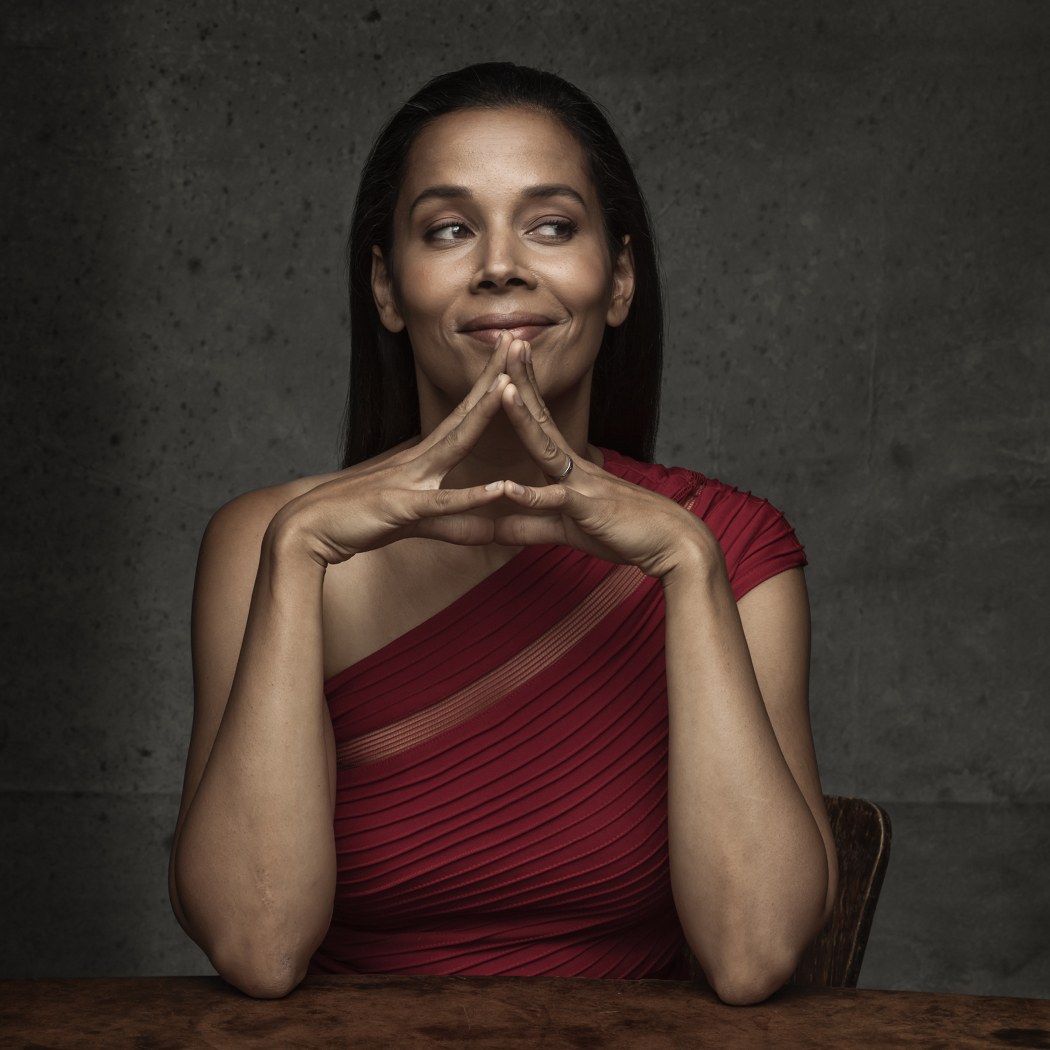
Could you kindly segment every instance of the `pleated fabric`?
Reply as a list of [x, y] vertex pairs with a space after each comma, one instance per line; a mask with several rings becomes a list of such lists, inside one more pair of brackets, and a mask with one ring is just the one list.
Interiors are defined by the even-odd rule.
[[[629, 566], [615, 566], [564, 547], [535, 547], [523, 551], [448, 608], [325, 683], [339, 762], [335, 819], [338, 878], [331, 928], [311, 963], [310, 972], [687, 978], [682, 952], [684, 940], [670, 891], [666, 827], [667, 707], [664, 667], [664, 606], [660, 585]], [[766, 579], [806, 560], [784, 516], [768, 503], [690, 471], [642, 464], [606, 451], [606, 470], [688, 505], [708, 523], [724, 549], [736, 597]]]

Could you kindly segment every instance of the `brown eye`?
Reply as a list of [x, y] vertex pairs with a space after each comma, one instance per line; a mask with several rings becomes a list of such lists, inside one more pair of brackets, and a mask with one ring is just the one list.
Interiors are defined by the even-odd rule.
[[532, 232], [545, 239], [566, 240], [572, 237], [578, 230], [578, 226], [570, 220], [562, 219], [552, 219], [543, 222], [533, 228]]
[[469, 237], [472, 233], [465, 224], [450, 222], [435, 227], [427, 233], [427, 238], [433, 242], [442, 243], [449, 243]]

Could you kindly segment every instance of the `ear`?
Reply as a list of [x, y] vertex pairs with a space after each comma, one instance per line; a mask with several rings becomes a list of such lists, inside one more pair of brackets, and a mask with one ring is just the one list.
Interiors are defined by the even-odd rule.
[[623, 237], [623, 247], [614, 263], [613, 284], [613, 295], [607, 313], [606, 323], [612, 327], [617, 327], [625, 321], [628, 315], [635, 288], [635, 275], [633, 255], [629, 241], [629, 235]]
[[396, 333], [405, 329], [405, 323], [396, 306], [392, 278], [381, 251], [377, 245], [372, 245], [372, 274], [371, 281], [374, 299], [382, 324], [390, 331]]

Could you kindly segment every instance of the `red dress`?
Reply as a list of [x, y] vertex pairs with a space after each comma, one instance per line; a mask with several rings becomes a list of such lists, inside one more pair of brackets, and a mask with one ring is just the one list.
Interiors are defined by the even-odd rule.
[[[545, 975], [627, 978], [684, 977], [681, 929], [671, 896], [666, 825], [667, 707], [664, 661], [664, 605], [660, 584], [630, 566], [616, 566], [562, 546], [526, 549], [443, 611], [329, 680], [325, 687], [335, 731], [339, 766], [335, 818], [338, 877], [332, 925], [311, 963], [310, 973]], [[790, 525], [769, 503], [688, 470], [645, 464], [606, 451], [606, 471], [687, 505], [706, 522], [722, 545], [736, 599], [767, 578], [807, 561]]]

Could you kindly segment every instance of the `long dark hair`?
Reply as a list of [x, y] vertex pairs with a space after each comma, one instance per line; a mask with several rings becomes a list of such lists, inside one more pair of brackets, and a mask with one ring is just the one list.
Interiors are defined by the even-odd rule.
[[349, 277], [351, 354], [344, 467], [368, 459], [421, 432], [414, 359], [407, 332], [391, 333], [381, 323], [371, 290], [372, 245], [378, 245], [389, 265], [393, 240], [393, 217], [409, 151], [421, 130], [439, 116], [469, 108], [532, 108], [556, 117], [575, 138], [587, 154], [611, 257], [616, 260], [628, 235], [635, 269], [635, 290], [629, 314], [622, 326], [606, 328], [594, 368], [590, 404], [589, 441], [640, 460], [651, 462], [658, 424], [663, 338], [663, 315], [659, 273], [648, 211], [625, 151], [600, 107], [580, 89], [551, 73], [503, 62], [478, 64], [434, 78], [409, 99], [379, 131], [363, 170], [347, 248]]

